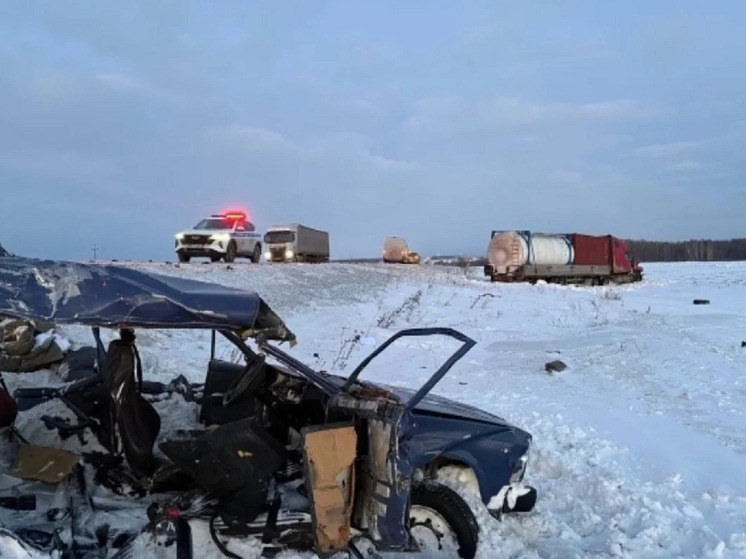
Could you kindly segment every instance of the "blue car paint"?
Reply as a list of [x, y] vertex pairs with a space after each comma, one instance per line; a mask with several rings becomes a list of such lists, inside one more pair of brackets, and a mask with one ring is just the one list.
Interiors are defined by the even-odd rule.
[[[532, 440], [531, 435], [501, 418], [480, 409], [435, 395], [428, 395], [407, 415], [407, 428], [400, 437], [400, 446], [409, 445], [408, 453], [413, 468], [422, 468], [440, 457], [465, 464], [474, 471], [478, 481], [482, 499], [486, 504], [503, 486], [508, 484], [514, 469], [523, 455], [528, 451]], [[377, 385], [390, 390], [403, 399], [414, 392], [407, 389]]]
[[378, 517], [377, 526], [381, 539], [375, 542], [381, 551], [403, 550], [411, 547], [406, 527], [409, 504], [409, 488], [416, 470], [424, 468], [438, 459], [464, 464], [473, 470], [478, 481], [481, 498], [486, 505], [500, 490], [503, 486], [508, 485], [514, 468], [530, 446], [531, 435], [493, 416], [495, 422], [476, 421], [471, 419], [463, 419], [450, 415], [447, 406], [442, 406], [441, 413], [425, 412], [417, 407], [403, 415], [398, 422], [400, 431], [396, 437], [397, 443], [390, 456], [389, 463], [396, 464], [396, 476], [399, 481], [391, 490], [389, 498], [381, 501], [386, 505], [385, 515]]
[[205, 282], [146, 272], [130, 268], [103, 264], [12, 257], [4, 258], [0, 270], [0, 315], [10, 317], [36, 320], [40, 319], [57, 324], [75, 324], [99, 327], [128, 328], [190, 328], [227, 330], [235, 332], [248, 331], [262, 331], [266, 337], [290, 342], [295, 338], [282, 321], [259, 295], [253, 292]]
[[507, 423], [497, 424], [479, 423], [450, 416], [441, 416], [431, 413], [420, 414], [416, 409], [408, 419], [408, 427], [400, 439], [400, 446], [405, 448], [412, 468], [424, 468], [435, 460], [442, 459], [465, 464], [473, 470], [479, 483], [480, 496], [485, 504], [500, 491], [502, 487], [509, 484], [515, 467], [520, 464], [520, 458], [528, 451], [531, 441], [531, 435]]

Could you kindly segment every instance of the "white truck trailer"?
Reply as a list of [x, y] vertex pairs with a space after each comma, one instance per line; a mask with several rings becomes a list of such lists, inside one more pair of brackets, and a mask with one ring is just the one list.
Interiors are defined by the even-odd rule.
[[386, 237], [383, 252], [383, 262], [390, 263], [420, 264], [420, 255], [416, 252], [411, 251], [408, 247], [406, 241], [401, 237], [396, 236]]
[[295, 223], [290, 225], [273, 226], [267, 230], [264, 239], [266, 249], [265, 258], [268, 262], [328, 262], [330, 257], [329, 238], [328, 232], [318, 230], [299, 224]]

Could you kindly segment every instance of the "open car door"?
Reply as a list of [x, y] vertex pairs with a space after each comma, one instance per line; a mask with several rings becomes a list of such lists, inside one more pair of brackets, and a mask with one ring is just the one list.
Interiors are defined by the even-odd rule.
[[353, 386], [362, 372], [370, 363], [376, 357], [397, 340], [406, 337], [422, 337], [440, 335], [450, 337], [461, 343], [460, 347], [438, 368], [428, 381], [410, 398], [405, 407], [404, 413], [411, 410], [424, 398], [455, 364], [459, 360], [476, 344], [475, 340], [451, 328], [445, 327], [432, 327], [430, 328], [414, 328], [402, 330], [393, 335], [366, 357], [353, 371], [348, 378], [341, 390], [346, 391]]
[[306, 477], [311, 505], [316, 551], [322, 557], [332, 555], [347, 548], [351, 537], [351, 523], [354, 500], [355, 474], [355, 463], [357, 455], [357, 435], [353, 424], [315, 426], [304, 429], [302, 433]]

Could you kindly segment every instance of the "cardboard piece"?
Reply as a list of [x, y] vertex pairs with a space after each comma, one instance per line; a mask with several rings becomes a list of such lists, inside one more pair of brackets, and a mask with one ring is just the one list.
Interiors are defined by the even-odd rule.
[[304, 431], [304, 451], [306, 462], [307, 478], [312, 498], [312, 515], [314, 520], [315, 536], [317, 552], [324, 556], [346, 549], [351, 536], [351, 520], [353, 504], [355, 481], [354, 465], [357, 452], [357, 437], [354, 426], [316, 427]]
[[12, 466], [11, 475], [18, 478], [53, 484], [59, 483], [69, 476], [79, 461], [79, 455], [65, 450], [55, 448], [24, 444], [20, 446]]

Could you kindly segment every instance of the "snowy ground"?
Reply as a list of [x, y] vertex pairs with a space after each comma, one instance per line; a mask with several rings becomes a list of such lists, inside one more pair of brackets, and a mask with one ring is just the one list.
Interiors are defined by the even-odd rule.
[[[630, 557], [746, 557], [746, 348], [740, 348], [746, 334], [746, 263], [646, 265], [646, 281], [632, 286], [601, 288], [489, 284], [477, 270], [427, 266], [342, 265], [255, 265], [240, 263], [232, 265], [127, 263], [138, 268], [257, 290], [297, 334], [300, 343], [290, 352], [313, 367], [339, 373], [349, 372], [372, 348], [398, 329], [414, 326], [452, 326], [477, 340], [478, 344], [436, 388], [435, 392], [494, 412], [534, 434], [534, 446], [526, 481], [538, 487], [539, 499], [534, 512], [494, 521], [473, 497], [481, 525], [480, 557]], [[179, 373], [201, 382], [209, 353], [209, 338], [199, 332], [141, 332], [138, 338], [148, 377], [168, 381]], [[366, 372], [368, 378], [417, 388], [451, 348], [437, 340], [401, 343]], [[194, 526], [196, 557], [221, 558], [202, 526]], [[39, 442], [51, 442], [50, 435], [36, 425], [32, 413], [18, 420], [23, 433]], [[86, 328], [65, 328], [62, 332], [76, 344], [91, 343]], [[49, 380], [50, 372], [9, 379], [14, 386]], [[561, 358], [570, 368], [553, 376], [544, 372], [544, 363]], [[233, 546], [233, 550], [253, 558], [250, 547]], [[711, 299], [711, 305], [692, 305], [693, 298]], [[196, 409], [184, 404], [181, 414], [196, 414]]]

